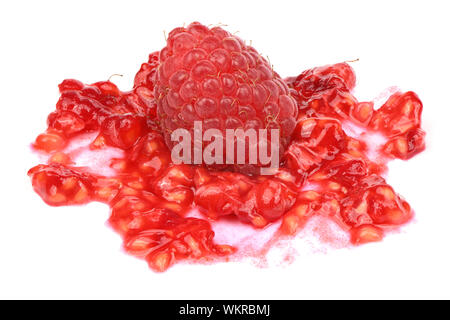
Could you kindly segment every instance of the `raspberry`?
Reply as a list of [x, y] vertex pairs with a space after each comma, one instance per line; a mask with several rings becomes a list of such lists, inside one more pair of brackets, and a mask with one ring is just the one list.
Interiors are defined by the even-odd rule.
[[[286, 84], [263, 57], [252, 47], [247, 45], [239, 38], [218, 27], [210, 28], [194, 22], [186, 28], [176, 28], [169, 35], [166, 46], [160, 53], [160, 65], [156, 73], [155, 94], [157, 101], [157, 116], [168, 147], [172, 149], [171, 132], [178, 128], [184, 128], [193, 132], [194, 121], [202, 121], [204, 131], [208, 128], [219, 129], [225, 137], [225, 130], [240, 128], [245, 130], [249, 128], [257, 129], [272, 128], [280, 129], [280, 154], [282, 155], [290, 140], [290, 136], [296, 126], [297, 106]], [[251, 173], [259, 164], [252, 166], [228, 166], [227, 169], [247, 173]], [[213, 165], [216, 170], [224, 166]]]

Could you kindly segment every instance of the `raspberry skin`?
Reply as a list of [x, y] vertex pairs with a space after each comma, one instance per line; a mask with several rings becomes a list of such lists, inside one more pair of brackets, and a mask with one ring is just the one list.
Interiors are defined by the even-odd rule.
[[[167, 46], [160, 51], [160, 64], [156, 73], [155, 96], [157, 103], [157, 116], [168, 147], [172, 148], [171, 133], [178, 128], [184, 128], [193, 132], [194, 121], [202, 121], [204, 131], [210, 128], [218, 129], [225, 135], [225, 129], [280, 129], [280, 155], [282, 155], [290, 142], [290, 137], [296, 125], [298, 110], [296, 101], [290, 94], [289, 88], [281, 77], [273, 71], [269, 63], [252, 47], [245, 44], [242, 40], [219, 27], [209, 28], [195, 21], [187, 27], [177, 28], [171, 31], [167, 40]], [[248, 173], [255, 170], [254, 166], [224, 166], [212, 165], [213, 169], [225, 169]]]

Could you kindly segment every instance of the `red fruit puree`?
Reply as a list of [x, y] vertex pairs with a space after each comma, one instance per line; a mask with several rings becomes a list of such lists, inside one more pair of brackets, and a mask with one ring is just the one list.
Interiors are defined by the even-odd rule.
[[[377, 110], [372, 102], [359, 102], [351, 93], [355, 85], [355, 76], [352, 68], [345, 62], [306, 70], [298, 76], [280, 81], [278, 74], [271, 81], [285, 91], [284, 99], [289, 107], [295, 99], [296, 110], [289, 109], [289, 117], [295, 115], [296, 121], [284, 143], [280, 168], [272, 175], [257, 175], [250, 171], [172, 163], [170, 150], [166, 144], [156, 92], [161, 96], [161, 87], [156, 91], [160, 59], [168, 59], [166, 49], [152, 53], [136, 75], [133, 90], [123, 93], [109, 80], [86, 85], [76, 80], [65, 80], [58, 86], [61, 94], [54, 111], [47, 117], [48, 129], [36, 138], [32, 148], [47, 156], [47, 162], [28, 170], [34, 189], [47, 204], [54, 206], [79, 205], [94, 201], [106, 203], [112, 208], [108, 224], [123, 237], [124, 249], [132, 255], [145, 259], [153, 270], [163, 271], [179, 260], [204, 261], [222, 260], [234, 256], [240, 247], [215, 242], [212, 227], [216, 222], [234, 218], [231, 226], [245, 223], [259, 230], [278, 221], [279, 229], [272, 237], [293, 237], [312, 216], [321, 216], [333, 221], [349, 234], [350, 240], [354, 245], [381, 240], [386, 232], [410, 221], [413, 215], [410, 205], [385, 182], [386, 162], [395, 158], [406, 160], [424, 150], [424, 132], [421, 128], [422, 103], [414, 92], [395, 93]], [[219, 28], [206, 29], [198, 24], [187, 31], [199, 38], [203, 29], [214, 33], [216, 38], [201, 36], [211, 42], [228, 41], [226, 46], [238, 46], [228, 39], [229, 33]], [[103, 155], [106, 160], [94, 166], [76, 166], [75, 159], [85, 151]], [[376, 145], [368, 138], [373, 135], [382, 136], [382, 143]], [[91, 138], [88, 145], [76, 148], [75, 143]], [[238, 79], [252, 88], [253, 79]], [[186, 33], [184, 28], [177, 28], [175, 34]], [[241, 55], [250, 61], [259, 56]], [[183, 46], [174, 49], [179, 56]], [[206, 53], [214, 48], [204, 47]], [[216, 52], [213, 58], [222, 59]], [[232, 70], [233, 64], [223, 67]], [[198, 209], [194, 218], [192, 209]], [[258, 88], [264, 94], [263, 85]]]

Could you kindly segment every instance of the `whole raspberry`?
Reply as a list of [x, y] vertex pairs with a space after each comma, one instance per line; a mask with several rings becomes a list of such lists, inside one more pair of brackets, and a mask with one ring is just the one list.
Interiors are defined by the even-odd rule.
[[[288, 144], [296, 124], [297, 106], [286, 84], [263, 57], [252, 47], [245, 44], [242, 40], [219, 27], [209, 28], [195, 21], [187, 27], [177, 28], [171, 31], [167, 40], [167, 45], [160, 53], [160, 65], [156, 73], [155, 96], [157, 103], [157, 116], [168, 147], [172, 149], [171, 133], [178, 128], [183, 128], [193, 132], [194, 121], [202, 121], [202, 130], [219, 129], [225, 138], [225, 129], [279, 129], [280, 140], [279, 145], [280, 155], [282, 155]], [[229, 169], [246, 173], [255, 173], [259, 165], [211, 165], [216, 169]]]

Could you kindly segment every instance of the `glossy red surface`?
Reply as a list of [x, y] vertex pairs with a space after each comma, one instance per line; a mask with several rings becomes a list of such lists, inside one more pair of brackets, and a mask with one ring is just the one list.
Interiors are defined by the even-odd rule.
[[[268, 61], [264, 58], [252, 47], [246, 44], [239, 38], [218, 27], [208, 28], [198, 23], [193, 23], [187, 27], [174, 29], [168, 36], [166, 47], [161, 50], [160, 59], [160, 66], [157, 70], [155, 80], [155, 92], [158, 120], [167, 145], [171, 147], [174, 143], [171, 139], [171, 133], [178, 128], [188, 129], [194, 137], [194, 121], [202, 121], [203, 132], [210, 128], [219, 129], [224, 138], [227, 129], [262, 129], [267, 128], [280, 130], [279, 153], [283, 154], [291, 139], [291, 135], [295, 127], [298, 111], [294, 100], [287, 85], [272, 68]], [[233, 165], [210, 165], [211, 169], [225, 169], [245, 173], [259, 173], [260, 164], [252, 165], [238, 165], [235, 160]], [[270, 145], [270, 139], [266, 139], [266, 143]], [[190, 141], [193, 149], [194, 142]], [[246, 153], [247, 164], [249, 157]], [[221, 161], [225, 163], [225, 157]]]

